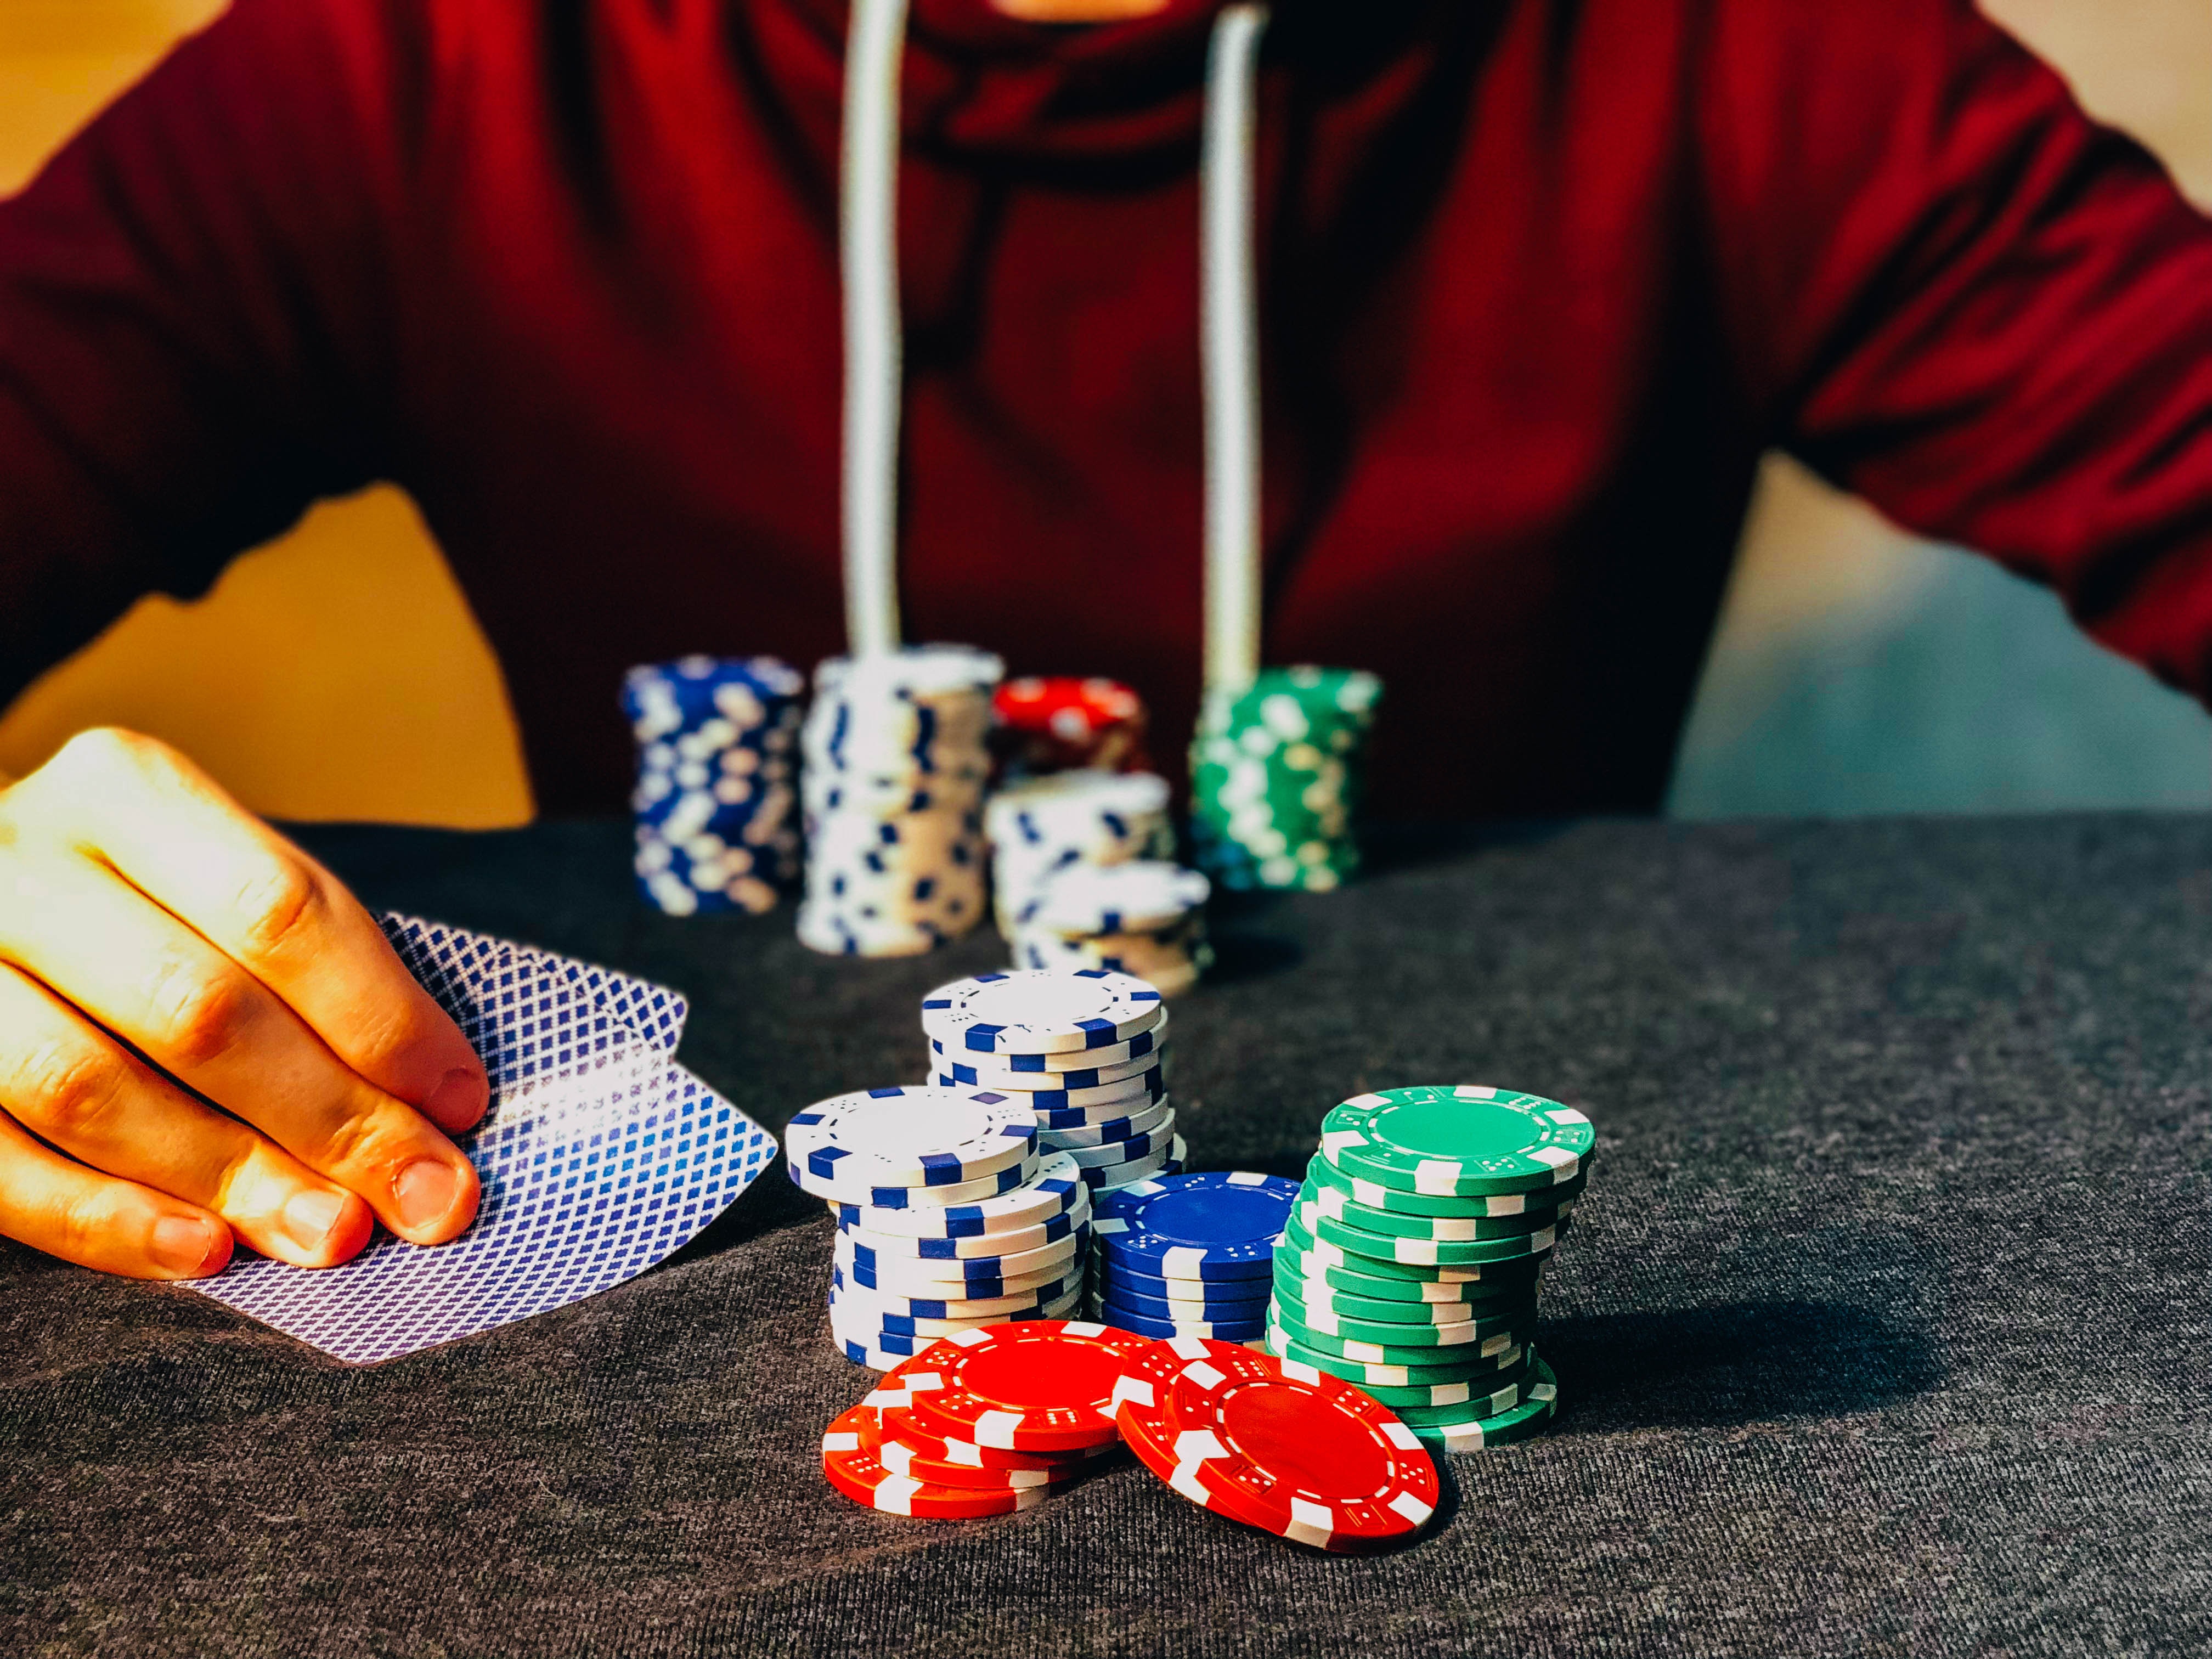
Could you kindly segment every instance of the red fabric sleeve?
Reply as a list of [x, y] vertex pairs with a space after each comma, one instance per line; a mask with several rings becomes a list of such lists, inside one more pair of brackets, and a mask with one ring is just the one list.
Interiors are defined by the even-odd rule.
[[0, 204], [0, 698], [81, 644], [147, 590], [197, 593], [234, 553], [287, 527], [315, 496], [361, 485], [379, 471], [392, 331], [379, 273], [400, 197], [390, 22], [380, 7], [342, 0], [242, 0], [66, 147], [21, 195]]
[[1961, 0], [1740, 0], [1712, 8], [1711, 83], [1698, 94], [1721, 311], [1747, 382], [1783, 440], [1812, 465], [1916, 532], [1969, 545], [2056, 589], [2093, 635], [2202, 698], [2212, 693], [2212, 226], [2185, 202], [2153, 156], [2083, 116], [2059, 78]]

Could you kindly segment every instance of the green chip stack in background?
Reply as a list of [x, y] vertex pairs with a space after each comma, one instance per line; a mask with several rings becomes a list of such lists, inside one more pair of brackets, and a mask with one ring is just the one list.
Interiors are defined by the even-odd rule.
[[1356, 873], [1360, 860], [1352, 824], [1359, 804], [1364, 745], [1382, 690], [1379, 678], [1363, 671], [1304, 666], [1262, 671], [1249, 684], [1207, 689], [1193, 748], [1193, 842], [1198, 865], [1219, 885], [1229, 890], [1279, 889], [1329, 890]]
[[1533, 1340], [1543, 1272], [1587, 1183], [1595, 1133], [1583, 1113], [1539, 1096], [1477, 1085], [1423, 1085], [1361, 1095], [1333, 1109], [1274, 1258], [1267, 1346], [1286, 1364], [1322, 1370], [1376, 1394], [1434, 1449], [1457, 1452], [1509, 1443], [1540, 1432], [1556, 1407], [1557, 1381]]

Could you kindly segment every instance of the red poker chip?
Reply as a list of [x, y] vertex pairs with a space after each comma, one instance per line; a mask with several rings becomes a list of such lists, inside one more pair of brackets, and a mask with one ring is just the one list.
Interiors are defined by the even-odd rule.
[[853, 1500], [878, 1510], [921, 1518], [969, 1519], [1009, 1514], [1034, 1506], [1046, 1495], [1042, 1486], [995, 1490], [945, 1486], [915, 1479], [887, 1468], [881, 1460], [870, 1408], [859, 1406], [833, 1419], [823, 1438], [823, 1468], [829, 1482]]
[[1193, 1482], [1226, 1498], [1230, 1509], [1287, 1538], [1328, 1550], [1357, 1550], [1403, 1537], [1428, 1524], [1439, 1498], [1436, 1468], [1415, 1433], [1380, 1402], [1348, 1382], [1317, 1370], [1304, 1377], [1286, 1374], [1275, 1358], [1232, 1343], [1178, 1338], [1169, 1344], [1183, 1362], [1166, 1384], [1163, 1408], [1170, 1442]]
[[1115, 1423], [1125, 1443], [1145, 1467], [1185, 1499], [1249, 1525], [1262, 1526], [1266, 1523], [1243, 1507], [1234, 1488], [1212, 1489], [1196, 1481], [1194, 1467], [1184, 1463], [1176, 1454], [1176, 1436], [1166, 1413], [1169, 1385], [1188, 1361], [1181, 1351], [1185, 1346], [1203, 1346], [1195, 1338], [1155, 1341], [1126, 1363], [1115, 1387]]
[[929, 1371], [900, 1375], [915, 1362], [908, 1359], [861, 1403], [875, 1411], [879, 1438], [896, 1439], [933, 1462], [1000, 1472], [1052, 1472], [1083, 1463], [1109, 1447], [1064, 1454], [1033, 1453], [978, 1445], [922, 1421], [913, 1410], [909, 1383], [924, 1392], [942, 1386], [941, 1377]]
[[1067, 1451], [1113, 1443], [1119, 1437], [1113, 1417], [1113, 1389], [1124, 1361], [1148, 1344], [1141, 1336], [1089, 1322], [1042, 1320], [1015, 1322], [959, 1333], [942, 1340], [893, 1374], [895, 1381], [912, 1373], [934, 1373], [942, 1379], [942, 1388], [913, 1393], [911, 1410], [923, 1428], [981, 1446], [1031, 1452]]
[[1079, 768], [1125, 771], [1150, 769], [1144, 743], [1147, 715], [1141, 698], [1128, 686], [1107, 678], [1069, 677], [1024, 677], [1003, 683], [994, 696], [1000, 745], [1011, 750], [1011, 761], [1018, 771], [1046, 772]]

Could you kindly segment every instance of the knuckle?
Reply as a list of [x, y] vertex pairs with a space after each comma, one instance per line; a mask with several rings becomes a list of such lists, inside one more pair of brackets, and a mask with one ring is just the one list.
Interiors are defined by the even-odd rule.
[[64, 1143], [100, 1138], [124, 1092], [129, 1073], [120, 1057], [92, 1044], [58, 1039], [36, 1046], [13, 1065], [11, 1095], [17, 1111], [32, 1119], [37, 1127]]
[[169, 965], [157, 978], [152, 994], [155, 1025], [162, 1042], [162, 1060], [188, 1069], [208, 1066], [239, 1048], [254, 1023], [257, 1004], [249, 984], [239, 975], [179, 963]]
[[96, 726], [80, 731], [68, 739], [42, 769], [66, 776], [93, 778], [111, 778], [137, 775], [144, 771], [153, 751], [161, 747], [156, 740], [118, 726]]
[[252, 872], [240, 885], [234, 902], [248, 948], [264, 955], [277, 955], [298, 941], [311, 939], [327, 915], [326, 896], [313, 872], [295, 860], [277, 856]]
[[110, 1243], [130, 1220], [129, 1212], [137, 1207], [136, 1194], [119, 1183], [103, 1182], [91, 1184], [60, 1200], [52, 1218], [56, 1238], [49, 1247], [65, 1258], [82, 1261], [99, 1260], [109, 1254]]

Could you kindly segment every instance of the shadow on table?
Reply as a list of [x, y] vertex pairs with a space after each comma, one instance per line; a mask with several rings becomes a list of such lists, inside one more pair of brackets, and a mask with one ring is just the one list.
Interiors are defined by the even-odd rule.
[[1539, 1329], [1541, 1352], [1560, 1378], [1563, 1432], [1599, 1432], [1654, 1427], [1729, 1427], [1775, 1419], [1839, 1417], [1874, 1410], [1933, 1389], [1942, 1371], [1928, 1334], [1871, 1309], [1837, 1302], [1778, 1301], [1545, 1320]]

